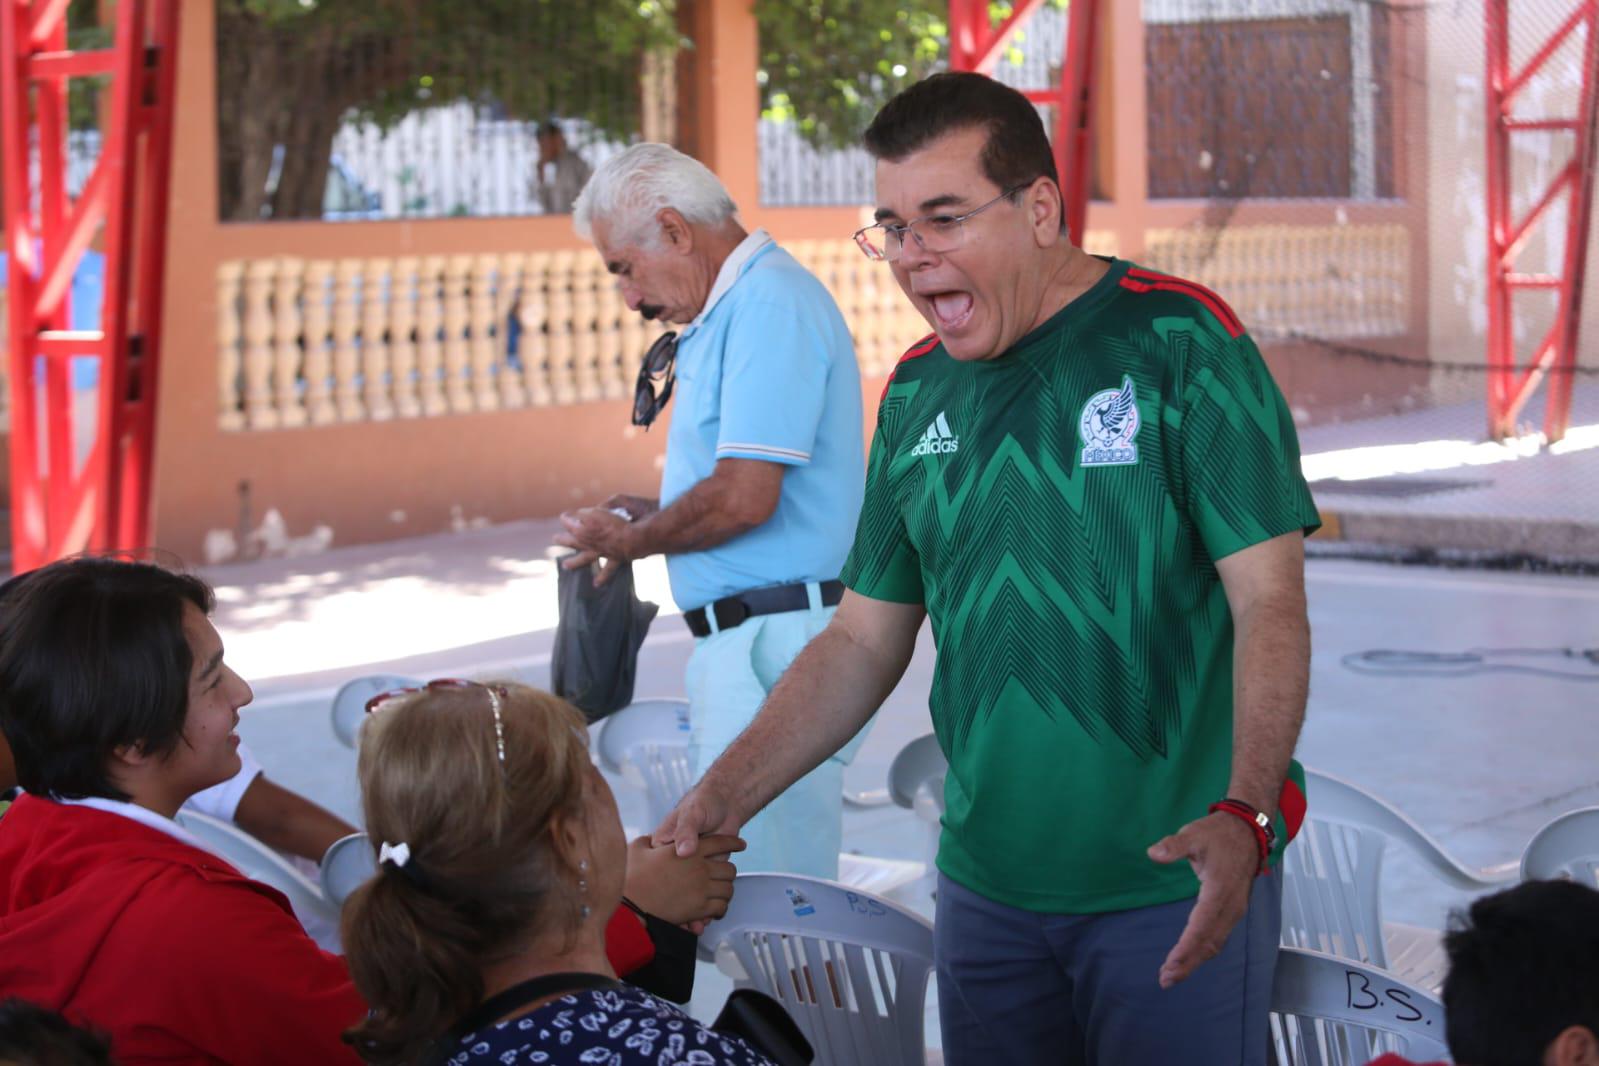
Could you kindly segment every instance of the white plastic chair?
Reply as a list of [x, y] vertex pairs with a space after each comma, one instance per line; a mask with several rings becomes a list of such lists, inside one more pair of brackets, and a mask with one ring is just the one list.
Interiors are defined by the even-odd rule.
[[701, 941], [711, 946], [719, 965], [739, 987], [752, 987], [780, 1001], [815, 1048], [816, 1062], [839, 1066], [924, 1066], [924, 1011], [928, 979], [932, 969], [933, 935], [931, 924], [917, 915], [875, 895], [817, 879], [779, 874], [739, 875], [727, 915], [709, 926]]
[[934, 734], [930, 733], [910, 741], [896, 756], [889, 769], [889, 793], [897, 805], [912, 810], [923, 823], [927, 830], [926, 864], [930, 869], [936, 858], [941, 830], [941, 819], [945, 808], [944, 785], [948, 764]]
[[1297, 839], [1284, 851], [1283, 944], [1288, 947], [1308, 949], [1386, 969], [1409, 983], [1434, 992], [1441, 984], [1446, 966], [1439, 931], [1383, 921], [1380, 886], [1384, 851], [1390, 843], [1401, 846], [1438, 877], [1455, 888], [1478, 893], [1516, 880], [1513, 867], [1472, 870], [1445, 853], [1435, 840], [1402, 813], [1349, 782], [1307, 768], [1308, 817]]
[[1523, 855], [1520, 869], [1523, 880], [1570, 879], [1591, 888], [1599, 888], [1599, 806], [1572, 811], [1553, 820], [1534, 834]]
[[693, 784], [688, 757], [690, 730], [687, 700], [675, 698], [652, 698], [637, 701], [605, 719], [599, 734], [598, 753], [602, 767], [646, 791], [648, 830], [654, 830]]
[[400, 675], [377, 674], [356, 678], [342, 685], [335, 695], [331, 710], [332, 727], [336, 737], [347, 747], [355, 749], [360, 728], [364, 718], [365, 703], [373, 696], [392, 689], [421, 686], [424, 682], [417, 679]]
[[330, 846], [320, 862], [320, 879], [323, 895], [337, 908], [341, 909], [348, 897], [362, 884], [377, 873], [375, 857], [368, 835], [363, 831], [340, 838]]
[[918, 810], [924, 798], [931, 801], [941, 815], [943, 808], [943, 783], [948, 770], [948, 764], [934, 734], [930, 733], [908, 742], [896, 756], [890, 766], [888, 790], [893, 802], [904, 808]]
[[320, 888], [277, 852], [236, 826], [190, 810], [180, 809], [175, 820], [209, 850], [232, 865], [245, 876], [275, 888], [287, 897], [295, 914], [308, 934], [324, 949], [334, 952], [341, 950], [338, 935], [338, 908], [325, 897]]
[[1285, 948], [1278, 955], [1271, 1005], [1271, 1057], [1280, 1066], [1363, 1066], [1379, 1055], [1393, 1051], [1416, 1062], [1448, 1059], [1442, 1004], [1432, 995], [1374, 967], [1311, 951]]

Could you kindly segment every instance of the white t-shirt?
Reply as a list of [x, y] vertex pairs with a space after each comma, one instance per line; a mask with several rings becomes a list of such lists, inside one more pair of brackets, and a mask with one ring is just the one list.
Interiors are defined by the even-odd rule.
[[184, 807], [225, 822], [233, 822], [238, 805], [249, 786], [262, 771], [262, 767], [242, 741], [237, 750], [242, 764], [239, 772], [229, 779], [195, 794], [189, 798]]

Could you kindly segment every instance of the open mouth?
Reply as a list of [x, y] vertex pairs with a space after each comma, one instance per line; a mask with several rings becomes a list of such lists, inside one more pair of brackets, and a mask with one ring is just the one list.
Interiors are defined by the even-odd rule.
[[922, 293], [931, 306], [939, 333], [958, 330], [969, 322], [974, 308], [974, 300], [969, 292], [958, 290]]

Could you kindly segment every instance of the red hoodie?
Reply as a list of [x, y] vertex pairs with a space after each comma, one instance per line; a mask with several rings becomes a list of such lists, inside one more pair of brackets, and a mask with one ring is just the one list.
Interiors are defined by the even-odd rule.
[[109, 1032], [119, 1063], [207, 1064], [360, 1063], [338, 1036], [367, 1012], [340, 958], [323, 951], [306, 936], [280, 892], [244, 877], [222, 859], [122, 815], [24, 795], [0, 819], [0, 997], [18, 996]]
[[[243, 876], [225, 861], [157, 829], [117, 814], [23, 795], [0, 817], [0, 1000], [14, 995], [110, 1033], [118, 1063], [205, 1064], [360, 1063], [339, 1035], [367, 1013], [341, 958], [323, 951], [304, 933], [284, 895]], [[641, 925], [625, 908], [618, 908], [607, 929], [607, 952], [617, 970], [624, 973], [650, 961], [654, 949]]]

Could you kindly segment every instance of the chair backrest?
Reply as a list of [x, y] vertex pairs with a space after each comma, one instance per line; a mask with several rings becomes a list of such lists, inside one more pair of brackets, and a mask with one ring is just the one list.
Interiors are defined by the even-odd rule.
[[1599, 888], [1599, 807], [1590, 807], [1573, 811], [1556, 818], [1534, 834], [1523, 855], [1520, 869], [1523, 880], [1572, 879], [1590, 888]]
[[635, 745], [646, 743], [688, 745], [690, 733], [689, 706], [687, 699], [660, 697], [637, 700], [603, 720], [600, 728], [598, 752], [602, 767], [613, 773], [623, 773], [628, 753]]
[[229, 863], [245, 876], [273, 887], [286, 896], [303, 927], [325, 949], [337, 952], [338, 909], [323, 894], [320, 888], [278, 853], [234, 825], [191, 810], [180, 809], [175, 820], [208, 849]]
[[1271, 1019], [1272, 1059], [1280, 1066], [1363, 1066], [1384, 1053], [1394, 1052], [1418, 1062], [1448, 1059], [1443, 1006], [1437, 999], [1377, 968], [1311, 951], [1285, 948], [1279, 954], [1272, 994]]
[[690, 728], [687, 700], [673, 698], [654, 698], [637, 701], [606, 719], [600, 733], [599, 754], [602, 767], [625, 778], [645, 790], [651, 829], [667, 816], [693, 784], [688, 755]]
[[1327, 774], [1307, 769], [1308, 815], [1299, 835], [1284, 851], [1283, 945], [1304, 948], [1380, 967], [1390, 965], [1384, 942], [1380, 884], [1384, 851], [1390, 842], [1403, 848], [1452, 887], [1478, 892], [1509, 880], [1508, 876], [1470, 870], [1446, 854], [1435, 840], [1402, 813], [1353, 784]]
[[331, 710], [332, 727], [336, 736], [346, 747], [355, 748], [364, 715], [365, 703], [373, 696], [392, 689], [421, 686], [423, 681], [402, 675], [378, 674], [356, 678], [342, 685], [335, 695]]
[[735, 985], [756, 989], [777, 999], [796, 1021], [816, 1051], [816, 1062], [839, 1066], [921, 1066], [925, 1063], [924, 1014], [927, 984], [932, 967], [933, 936], [931, 925], [915, 914], [875, 895], [823, 880], [787, 874], [740, 874], [727, 915], [708, 926], [703, 938], [720, 959], [729, 953], [736, 962]]
[[[1385, 968], [1388, 964], [1383, 931], [1380, 878], [1386, 840], [1378, 830], [1338, 820], [1323, 820], [1318, 809], [1283, 852], [1282, 943], [1285, 947], [1307, 949]], [[1312, 790], [1310, 794], [1319, 798], [1321, 792]]]
[[369, 837], [362, 831], [340, 838], [330, 846], [320, 862], [320, 879], [323, 895], [337, 908], [341, 908], [356, 888], [375, 875], [377, 868]]
[[934, 734], [929, 733], [910, 742], [895, 756], [889, 771], [889, 794], [897, 805], [913, 810], [917, 809], [919, 792], [933, 799], [941, 815], [943, 808], [943, 784], [949, 766]]

